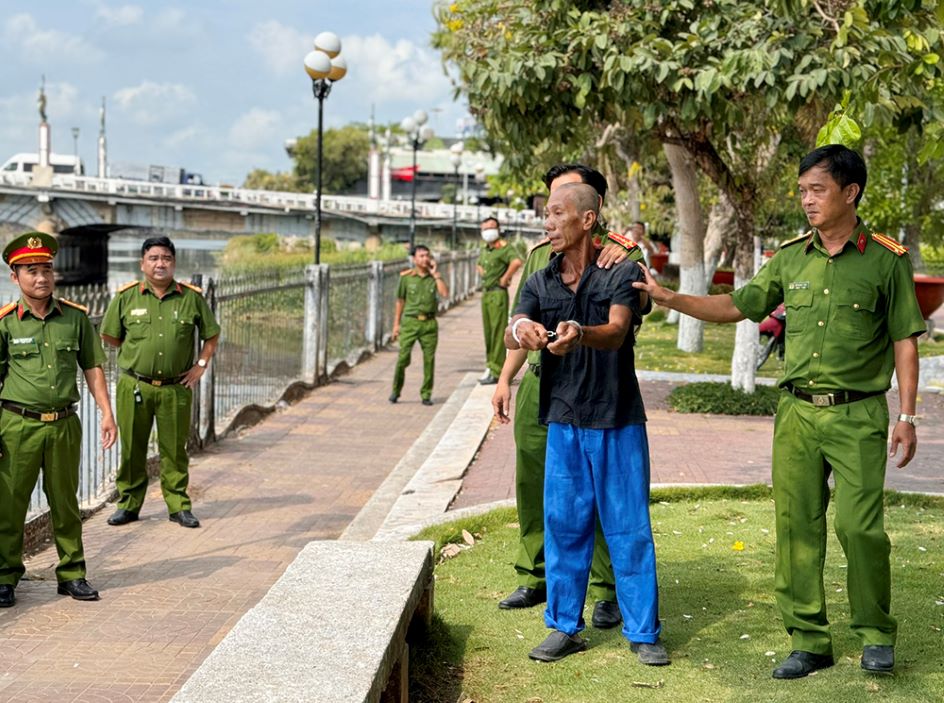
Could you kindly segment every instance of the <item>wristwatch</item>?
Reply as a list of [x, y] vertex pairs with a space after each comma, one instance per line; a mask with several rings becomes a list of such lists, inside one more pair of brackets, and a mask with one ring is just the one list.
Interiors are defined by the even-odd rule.
[[898, 417], [898, 422], [906, 422], [912, 425], [912, 426], [916, 426], [917, 416], [915, 415], [911, 415], [902, 413]]
[[202, 358], [197, 360], [197, 365], [202, 368], [206, 368], [208, 364], [208, 362]]

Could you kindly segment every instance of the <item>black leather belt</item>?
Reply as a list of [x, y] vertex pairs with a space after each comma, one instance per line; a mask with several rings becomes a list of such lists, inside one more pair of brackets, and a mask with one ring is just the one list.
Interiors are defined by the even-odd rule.
[[182, 376], [164, 379], [156, 379], [139, 374], [129, 369], [124, 369], [123, 372], [127, 375], [132, 377], [139, 381], [158, 387], [168, 385], [178, 384], [182, 380]]
[[835, 391], [826, 393], [814, 394], [808, 393], [797, 388], [791, 384], [787, 384], [786, 390], [799, 399], [819, 407], [826, 407], [850, 403], [878, 395], [883, 395], [884, 391], [865, 392], [853, 391]]
[[61, 409], [46, 411], [34, 410], [10, 401], [2, 401], [1, 405], [3, 409], [16, 413], [24, 417], [37, 420], [44, 422], [53, 422], [70, 416], [76, 414], [77, 408], [75, 404], [66, 407]]
[[424, 321], [428, 320], [435, 319], [435, 314], [431, 313], [426, 313], [428, 314], [406, 315], [408, 317], [414, 318], [420, 321]]
[[534, 364], [528, 363], [529, 370], [536, 376], [534, 377], [540, 378], [541, 372], [541, 364]]

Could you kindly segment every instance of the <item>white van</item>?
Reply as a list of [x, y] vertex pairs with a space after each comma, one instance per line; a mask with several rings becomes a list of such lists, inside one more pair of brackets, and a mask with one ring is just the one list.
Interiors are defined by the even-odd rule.
[[[4, 173], [30, 173], [39, 163], [39, 157], [37, 153], [18, 153], [9, 158], [0, 169]], [[77, 157], [73, 155], [50, 154], [50, 163], [55, 174], [76, 174]], [[84, 175], [84, 167], [80, 159], [78, 161], [79, 175]]]

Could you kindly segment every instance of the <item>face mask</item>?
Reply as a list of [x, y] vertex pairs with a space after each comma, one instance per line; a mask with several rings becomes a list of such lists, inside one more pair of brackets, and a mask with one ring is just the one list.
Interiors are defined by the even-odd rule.
[[499, 238], [500, 234], [499, 230], [494, 228], [489, 229], [485, 229], [481, 231], [482, 238], [486, 243], [490, 243], [495, 242]]

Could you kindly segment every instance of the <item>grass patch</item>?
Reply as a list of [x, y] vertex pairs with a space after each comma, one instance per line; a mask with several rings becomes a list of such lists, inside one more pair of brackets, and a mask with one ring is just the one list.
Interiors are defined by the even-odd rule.
[[[640, 666], [619, 631], [585, 630], [591, 649], [550, 666], [530, 661], [526, 654], [547, 635], [540, 608], [523, 611], [499, 611], [497, 601], [515, 588], [513, 561], [518, 538], [515, 511], [509, 508], [425, 530], [417, 538], [462, 544], [462, 529], [475, 535], [475, 545], [436, 566], [435, 616], [430, 641], [411, 650], [412, 700], [437, 703], [471, 699], [477, 703], [523, 702], [568, 703], [678, 701], [788, 702], [821, 700], [836, 703], [871, 701], [940, 701], [944, 683], [941, 654], [944, 643], [944, 584], [944, 499], [888, 493], [887, 528], [892, 541], [893, 611], [900, 620], [897, 674], [886, 677], [868, 676], [859, 670], [860, 643], [850, 630], [843, 554], [834, 536], [830, 536], [824, 577], [837, 659], [836, 667], [800, 681], [775, 681], [769, 676], [773, 666], [790, 652], [789, 640], [782, 627], [773, 596], [774, 520], [770, 488], [762, 487], [654, 491], [651, 511], [658, 559], [664, 639], [673, 661], [670, 667], [655, 669]], [[592, 603], [584, 615], [589, 623]], [[732, 548], [740, 540], [743, 550]]]
[[782, 392], [776, 387], [758, 385], [752, 394], [732, 387], [729, 383], [715, 382], [697, 382], [677, 386], [669, 393], [668, 402], [676, 411], [684, 413], [706, 413], [715, 414], [773, 416]]

